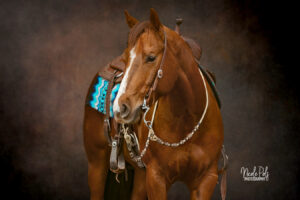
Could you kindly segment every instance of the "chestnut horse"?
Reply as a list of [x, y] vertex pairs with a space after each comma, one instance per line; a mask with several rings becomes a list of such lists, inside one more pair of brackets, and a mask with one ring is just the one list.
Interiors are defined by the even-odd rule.
[[140, 158], [146, 166], [146, 186], [148, 200], [160, 200], [167, 199], [167, 192], [173, 182], [178, 181], [185, 182], [191, 192], [191, 199], [210, 199], [218, 179], [218, 161], [221, 154], [223, 142], [223, 126], [220, 111], [212, 90], [199, 69], [198, 64], [194, 58], [191, 50], [183, 39], [174, 31], [161, 24], [157, 13], [151, 8], [150, 21], [140, 22], [131, 16], [127, 14], [127, 23], [131, 29], [128, 38], [128, 46], [124, 53], [126, 65], [123, 79], [117, 96], [114, 102], [113, 108], [115, 119], [119, 124], [133, 124], [139, 141], [141, 152]]
[[[157, 13], [151, 9], [149, 22], [140, 22], [125, 12], [127, 24], [131, 28], [128, 39], [128, 46], [123, 55], [126, 67], [120, 89], [113, 106], [115, 122], [123, 124], [132, 124], [137, 135], [141, 151], [140, 159], [145, 163], [146, 171], [140, 168], [130, 159], [127, 148], [123, 148], [126, 161], [134, 167], [134, 178], [131, 199], [160, 199], [166, 199], [168, 190], [171, 184], [178, 180], [186, 183], [191, 191], [191, 199], [210, 199], [218, 178], [218, 163], [223, 141], [223, 126], [219, 108], [211, 90], [198, 67], [190, 49], [180, 36], [175, 32], [161, 24]], [[98, 200], [104, 198], [105, 183], [109, 172], [109, 157], [110, 147], [103, 133], [104, 115], [86, 105], [84, 120], [84, 143], [88, 161], [88, 178], [91, 200]], [[112, 129], [112, 137], [117, 133]], [[152, 116], [151, 121], [148, 116]]]

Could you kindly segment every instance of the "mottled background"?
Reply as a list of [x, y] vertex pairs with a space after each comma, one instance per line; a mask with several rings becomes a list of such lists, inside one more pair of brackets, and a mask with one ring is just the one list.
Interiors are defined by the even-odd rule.
[[[1, 66], [0, 85], [0, 126], [1, 183], [1, 196], [10, 195], [9, 199], [15, 199], [22, 194], [22, 199], [88, 199], [87, 172], [87, 164], [82, 141], [82, 127], [84, 100], [90, 82], [95, 73], [113, 58], [119, 55], [126, 46], [128, 28], [125, 22], [123, 11], [127, 9], [132, 15], [141, 20], [148, 19], [150, 6], [157, 10], [163, 23], [170, 27], [174, 27], [175, 18], [180, 15], [184, 20], [182, 27], [183, 35], [194, 38], [203, 48], [202, 64], [216, 73], [218, 86], [223, 103], [222, 113], [225, 127], [225, 144], [230, 160], [230, 166], [228, 172], [228, 199], [298, 199], [299, 182], [296, 177], [299, 173], [299, 125], [299, 101], [297, 85], [298, 77], [296, 68], [300, 65], [292, 62], [292, 51], [299, 52], [294, 46], [294, 28], [299, 23], [292, 23], [294, 10], [285, 2], [275, 3], [271, 1], [239, 1], [203, 0], [195, 1], [179, 0], [157, 1], [152, 0], [142, 1], [114, 0], [106, 1], [94, 0], [12, 1], [0, 1], [0, 62]], [[269, 182], [243, 182], [240, 170], [242, 166], [251, 168], [260, 165], [269, 167], [270, 178]], [[185, 188], [179, 184], [169, 192], [169, 199], [185, 199], [189, 196]], [[216, 188], [213, 199], [220, 199], [219, 189]]]

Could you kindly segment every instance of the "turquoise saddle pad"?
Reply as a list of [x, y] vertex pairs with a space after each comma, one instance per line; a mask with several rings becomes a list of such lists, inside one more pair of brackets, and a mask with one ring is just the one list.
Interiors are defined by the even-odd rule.
[[[106, 98], [107, 90], [109, 82], [108, 80], [101, 78], [103, 77], [98, 76], [92, 88], [92, 90], [90, 94], [90, 99], [87, 103], [93, 108], [98, 111], [104, 114], [106, 114]], [[113, 117], [113, 103], [117, 95], [118, 91], [120, 87], [120, 84], [116, 84], [113, 88], [110, 97], [110, 117]]]

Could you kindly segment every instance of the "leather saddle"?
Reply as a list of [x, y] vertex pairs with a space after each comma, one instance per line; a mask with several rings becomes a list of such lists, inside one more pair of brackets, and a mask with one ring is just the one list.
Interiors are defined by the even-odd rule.
[[112, 62], [107, 65], [100, 71], [98, 73], [99, 76], [109, 81], [107, 89], [107, 92], [105, 100], [106, 104], [106, 112], [104, 122], [104, 134], [108, 142], [111, 147], [110, 160], [110, 167], [111, 171], [117, 174], [125, 170], [125, 163], [124, 154], [122, 150], [123, 142], [124, 139], [122, 134], [120, 134], [120, 125], [116, 123], [114, 119], [110, 118], [110, 98], [112, 90], [114, 85], [120, 83], [122, 80], [122, 75], [125, 68], [125, 64], [123, 58], [123, 54], [112, 61]]

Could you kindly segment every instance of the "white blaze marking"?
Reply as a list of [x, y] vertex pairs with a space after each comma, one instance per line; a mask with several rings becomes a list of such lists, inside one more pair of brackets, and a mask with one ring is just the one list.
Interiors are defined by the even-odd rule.
[[113, 112], [120, 112], [119, 102], [118, 102], [121, 95], [123, 95], [125, 93], [128, 82], [128, 75], [131, 69], [131, 67], [136, 56], [135, 49], [135, 47], [131, 49], [130, 54], [130, 58], [129, 56], [130, 62], [128, 68], [125, 74], [123, 79], [122, 80], [119, 90], [113, 105]]

